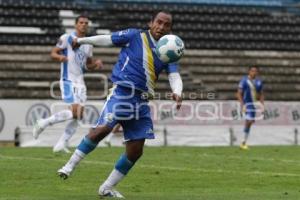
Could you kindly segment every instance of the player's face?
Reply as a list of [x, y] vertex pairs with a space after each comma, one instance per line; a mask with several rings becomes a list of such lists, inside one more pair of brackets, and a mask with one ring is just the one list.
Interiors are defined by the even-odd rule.
[[253, 80], [258, 74], [258, 69], [254, 67], [252, 67], [249, 71], [249, 75]]
[[88, 27], [88, 19], [83, 17], [81, 17], [81, 19], [80, 17], [75, 25], [76, 31], [81, 35], [85, 35], [87, 33]]
[[159, 13], [158, 13], [154, 20], [149, 23], [149, 26], [151, 34], [154, 38], [156, 40], [158, 40], [163, 36], [170, 33], [172, 25], [172, 17], [171, 15], [166, 13], [161, 12]]

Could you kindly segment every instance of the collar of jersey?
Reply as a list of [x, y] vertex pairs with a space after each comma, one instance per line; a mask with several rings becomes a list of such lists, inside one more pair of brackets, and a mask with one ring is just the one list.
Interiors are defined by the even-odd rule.
[[148, 30], [148, 34], [154, 47], [156, 47], [157, 42], [153, 37], [150, 32], [150, 30]]

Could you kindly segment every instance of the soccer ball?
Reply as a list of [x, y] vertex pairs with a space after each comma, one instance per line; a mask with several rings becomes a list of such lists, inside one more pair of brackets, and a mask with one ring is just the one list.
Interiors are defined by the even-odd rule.
[[160, 60], [165, 63], [172, 63], [177, 61], [181, 58], [184, 53], [184, 44], [183, 42], [178, 36], [174, 35], [166, 35], [162, 37], [161, 37], [158, 42], [156, 48], [156, 52]]

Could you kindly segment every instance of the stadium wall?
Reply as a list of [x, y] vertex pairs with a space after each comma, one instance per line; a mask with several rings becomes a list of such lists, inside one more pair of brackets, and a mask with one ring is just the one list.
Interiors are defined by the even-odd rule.
[[[222, 146], [235, 145], [239, 144], [243, 136], [243, 120], [239, 110], [239, 106], [236, 101], [187, 101], [184, 103], [181, 111], [177, 113], [172, 111], [174, 105], [172, 101], [151, 101], [152, 116], [154, 120], [154, 131], [156, 134], [156, 139], [147, 141], [147, 145], [154, 146], [161, 146], [165, 145], [174, 146]], [[59, 101], [49, 100], [1, 100], [0, 103], [0, 141], [13, 141], [17, 144], [23, 147], [34, 146], [50, 146], [54, 144], [63, 132], [64, 128], [64, 124], [58, 124], [48, 128], [44, 132], [37, 141], [33, 139], [31, 133], [33, 124], [35, 120], [42, 117], [44, 118], [67, 106]], [[300, 117], [300, 102], [277, 102], [267, 101], [265, 110], [257, 115], [257, 121], [252, 130], [249, 145], [291, 145], [298, 144], [298, 133]], [[87, 132], [89, 128], [97, 119], [104, 101], [89, 101], [86, 107], [84, 117], [77, 132], [70, 142], [70, 146], [76, 146]], [[113, 139], [112, 144], [118, 146], [122, 145], [122, 135], [118, 135]], [[104, 146], [101, 142], [98, 146]]]

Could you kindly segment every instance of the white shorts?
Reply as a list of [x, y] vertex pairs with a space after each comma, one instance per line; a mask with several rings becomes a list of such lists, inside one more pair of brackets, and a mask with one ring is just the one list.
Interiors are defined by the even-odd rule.
[[84, 105], [86, 101], [87, 97], [87, 93], [86, 95], [87, 90], [85, 85], [83, 84], [74, 83], [70, 81], [66, 80], [61, 80], [60, 83], [60, 88], [62, 96], [62, 100], [63, 99], [65, 103], [72, 104], [79, 104]]

